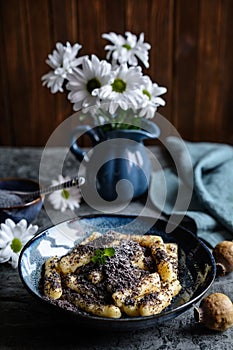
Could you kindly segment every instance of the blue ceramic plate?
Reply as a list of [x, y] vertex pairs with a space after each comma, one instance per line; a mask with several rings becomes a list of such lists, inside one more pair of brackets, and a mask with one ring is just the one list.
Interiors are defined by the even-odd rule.
[[[64, 222], [50, 228], [42, 232], [32, 239], [24, 248], [21, 253], [19, 261], [19, 274], [26, 288], [38, 299], [49, 306], [70, 314], [75, 317], [76, 321], [88, 326], [97, 328], [122, 330], [135, 329], [141, 329], [155, 325], [176, 317], [188, 309], [202, 297], [207, 291], [214, 280], [216, 271], [214, 259], [208, 248], [192, 233], [181, 227], [175, 227], [171, 233], [166, 233], [166, 221], [160, 220], [154, 222], [152, 218], [131, 216], [99, 215], [94, 215], [75, 219]], [[104, 234], [110, 229], [125, 233], [160, 235], [165, 242], [174, 242], [178, 244], [179, 248], [179, 279], [182, 285], [182, 290], [174, 299], [169, 307], [159, 314], [155, 316], [114, 319], [94, 316], [81, 312], [68, 311], [45, 300], [40, 292], [39, 286], [40, 282], [43, 264], [48, 257], [56, 255], [61, 256], [67, 253], [71, 248], [93, 232], [97, 231]]]

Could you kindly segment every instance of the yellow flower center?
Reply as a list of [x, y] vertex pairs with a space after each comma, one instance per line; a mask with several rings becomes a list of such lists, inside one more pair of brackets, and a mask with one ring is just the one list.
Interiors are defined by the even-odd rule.
[[86, 87], [88, 92], [91, 94], [94, 89], [99, 88], [101, 87], [101, 83], [100, 82], [97, 78], [92, 78], [94, 79], [89, 80], [87, 83]]
[[10, 246], [13, 251], [13, 252], [17, 253], [21, 251], [22, 247], [22, 243], [20, 239], [16, 238], [15, 237], [12, 241]]
[[131, 50], [131, 46], [128, 44], [125, 44], [122, 46], [128, 50]]
[[147, 91], [149, 90], [143, 89], [142, 93], [143, 91], [143, 95], [144, 93], [149, 99], [150, 101], [151, 99], [151, 94]]
[[127, 86], [126, 82], [121, 79], [115, 79], [113, 83], [111, 84], [113, 91], [120, 93], [123, 93], [126, 89], [126, 84]]
[[68, 200], [68, 199], [70, 196], [69, 192], [65, 189], [63, 189], [61, 193], [61, 195], [64, 199]]

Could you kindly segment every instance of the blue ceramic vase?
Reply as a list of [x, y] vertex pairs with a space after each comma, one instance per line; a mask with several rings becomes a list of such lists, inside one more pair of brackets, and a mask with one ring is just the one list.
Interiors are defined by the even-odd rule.
[[[148, 151], [143, 142], [146, 139], [157, 139], [160, 133], [160, 128], [153, 122], [142, 118], [142, 124], [140, 129], [121, 129], [105, 130], [100, 126], [93, 128], [87, 125], [77, 127], [74, 131], [70, 150], [85, 169], [85, 174], [86, 182], [85, 186], [89, 188], [89, 197], [97, 190], [98, 194], [106, 201], [113, 201], [117, 199], [121, 202], [129, 201], [142, 195], [147, 191], [150, 179], [151, 167], [150, 159], [148, 155]], [[87, 153], [79, 147], [77, 137], [84, 133], [90, 138], [92, 145], [90, 152]]]

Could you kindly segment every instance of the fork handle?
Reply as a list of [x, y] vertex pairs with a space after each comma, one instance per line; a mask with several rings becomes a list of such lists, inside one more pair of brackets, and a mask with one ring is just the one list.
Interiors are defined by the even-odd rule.
[[27, 196], [27, 198], [31, 198], [38, 197], [41, 195], [43, 195], [51, 193], [55, 191], [72, 187], [78, 186], [82, 186], [85, 182], [85, 178], [83, 177], [75, 177], [65, 182], [61, 183], [57, 185], [53, 185], [48, 187], [31, 192], [15, 191], [7, 191], [10, 193]]
[[63, 183], [45, 188], [34, 192], [35, 195], [36, 193], [39, 195], [44, 194], [48, 194], [58, 190], [64, 189], [77, 186], [81, 186], [85, 183], [85, 179], [82, 177], [75, 177]]

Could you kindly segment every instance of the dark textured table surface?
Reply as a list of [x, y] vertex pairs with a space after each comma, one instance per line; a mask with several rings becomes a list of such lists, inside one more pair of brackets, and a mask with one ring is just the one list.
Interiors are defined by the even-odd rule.
[[[194, 321], [193, 308], [173, 320], [159, 326], [147, 329], [127, 332], [110, 332], [96, 331], [91, 329], [84, 333], [74, 321], [46, 308], [39, 303], [26, 291], [20, 279], [17, 271], [7, 264], [0, 264], [0, 350], [11, 349], [59, 349], [72, 350], [77, 349], [81, 350], [86, 349], [105, 350], [118, 349], [140, 349], [163, 349], [192, 350], [196, 349], [205, 350], [213, 350], [217, 349], [226, 350], [233, 349], [233, 327], [222, 333], [209, 330]], [[0, 147], [0, 177], [27, 177], [38, 180], [42, 149], [38, 148], [14, 148]], [[67, 218], [88, 214], [94, 211], [83, 202], [80, 208], [73, 212], [66, 212], [63, 217], [59, 212], [53, 212], [53, 223], [44, 208], [43, 208], [33, 223], [39, 225], [39, 232], [55, 222], [59, 222]], [[62, 152], [67, 152], [61, 148], [55, 148], [48, 151], [50, 158], [47, 169], [41, 179], [44, 184], [50, 184], [51, 180], [57, 177], [57, 163]], [[228, 276], [217, 278], [207, 293], [220, 292], [227, 294], [231, 299], [233, 294], [233, 273]], [[77, 171], [77, 165], [72, 155], [68, 153], [66, 157], [64, 168], [67, 175], [74, 176]], [[144, 204], [143, 201], [138, 200], [131, 204], [127, 210], [128, 214], [139, 214]], [[156, 215], [155, 208], [148, 206], [147, 215]], [[160, 149], [154, 148], [154, 152], [160, 153]]]

